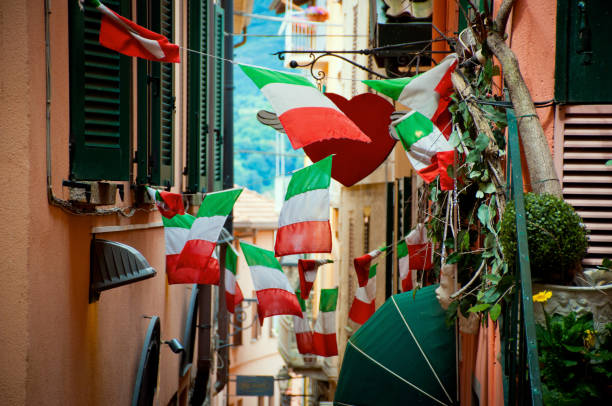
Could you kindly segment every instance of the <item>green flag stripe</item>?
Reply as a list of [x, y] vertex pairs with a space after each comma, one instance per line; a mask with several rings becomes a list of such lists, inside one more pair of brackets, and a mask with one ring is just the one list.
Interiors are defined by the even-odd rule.
[[385, 80], [364, 80], [363, 83], [375, 90], [385, 95], [390, 97], [395, 100], [398, 100], [402, 91], [404, 90], [405, 86], [409, 84], [415, 77], [409, 77], [407, 78], [401, 78]]
[[332, 289], [321, 289], [321, 294], [320, 299], [319, 310], [322, 312], [330, 312], [336, 310], [336, 306], [338, 295], [338, 288], [334, 288]]
[[316, 87], [304, 77], [299, 75], [281, 72], [260, 68], [244, 65], [239, 65], [242, 70], [255, 84], [260, 89], [266, 85], [272, 83], [282, 83], [314, 87]]
[[301, 297], [301, 292], [298, 288], [295, 292], [296, 296], [301, 308], [302, 312], [304, 312], [306, 311], [305, 302]]
[[228, 190], [206, 194], [198, 212], [197, 218], [198, 217], [228, 216], [231, 211], [235, 202], [242, 191], [242, 189], [231, 189]]
[[406, 242], [403, 239], [397, 246], [397, 256], [398, 258], [402, 258], [408, 255], [408, 251]]
[[374, 264], [370, 267], [369, 272], [368, 279], [369, 279], [373, 278], [376, 274], [376, 269], [378, 264]]
[[266, 267], [273, 268], [283, 272], [280, 264], [274, 255], [274, 252], [256, 246], [249, 243], [241, 242], [240, 241], [240, 245], [243, 252], [248, 265], [251, 266], [260, 265]]
[[232, 247], [228, 243], [228, 247], [226, 249], [226, 260], [225, 265], [226, 269], [231, 270], [229, 271], [236, 275], [237, 261], [237, 254]]
[[174, 227], [181, 228], [190, 229], [192, 225], [196, 218], [190, 214], [186, 214], [182, 215], [177, 214], [170, 219], [163, 216], [162, 215], [162, 219], [164, 227]]
[[422, 114], [415, 111], [396, 125], [396, 130], [405, 149], [408, 150], [416, 141], [429, 135], [433, 132], [433, 122], [428, 118]]
[[332, 159], [332, 155], [331, 155], [317, 162], [294, 173], [289, 183], [286, 195], [284, 200], [288, 200], [294, 196], [312, 190], [329, 188], [331, 177]]

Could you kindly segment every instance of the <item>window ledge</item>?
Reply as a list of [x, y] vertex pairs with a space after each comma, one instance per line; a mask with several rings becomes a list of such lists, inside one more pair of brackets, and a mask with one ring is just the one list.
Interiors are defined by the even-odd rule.
[[63, 186], [69, 188], [69, 200], [76, 204], [87, 206], [102, 206], [115, 205], [117, 190], [119, 190], [121, 200], [123, 200], [123, 184], [95, 181], [75, 181], [63, 180]]

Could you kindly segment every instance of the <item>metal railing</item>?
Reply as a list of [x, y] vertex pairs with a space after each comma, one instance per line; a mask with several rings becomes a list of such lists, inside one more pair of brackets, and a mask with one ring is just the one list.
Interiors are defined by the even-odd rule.
[[517, 242], [516, 287], [511, 305], [506, 307], [501, 323], [502, 357], [504, 380], [504, 396], [506, 405], [525, 405], [530, 404], [536, 406], [542, 405], [542, 395], [533, 305], [531, 275], [527, 235], [524, 194], [518, 131], [516, 117], [513, 109], [508, 108], [506, 112], [508, 123], [508, 160], [507, 181], [509, 197], [514, 200], [516, 216]]

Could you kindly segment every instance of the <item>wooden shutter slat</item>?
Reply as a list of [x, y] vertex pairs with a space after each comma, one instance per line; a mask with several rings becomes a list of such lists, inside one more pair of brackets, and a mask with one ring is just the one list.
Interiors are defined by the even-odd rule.
[[562, 162], [557, 166], [562, 171], [561, 175], [564, 197], [568, 203], [574, 206], [590, 232], [588, 253], [583, 262], [584, 266], [600, 265], [603, 257], [612, 257], [612, 186], [612, 167], [606, 166], [606, 161], [612, 158], [612, 105], [567, 105], [557, 107], [556, 136], [561, 138], [555, 140], [556, 146], [562, 148], [562, 152], [559, 156]]

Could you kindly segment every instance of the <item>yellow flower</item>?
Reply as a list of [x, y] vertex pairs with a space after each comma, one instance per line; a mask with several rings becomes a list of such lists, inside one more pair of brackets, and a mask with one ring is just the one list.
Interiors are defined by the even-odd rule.
[[589, 329], [587, 329], [586, 331], [585, 329], [584, 344], [585, 348], [588, 349], [594, 346], [595, 342], [595, 335], [593, 331]]
[[552, 291], [543, 291], [533, 295], [533, 301], [536, 302], [545, 302], [552, 297]]

